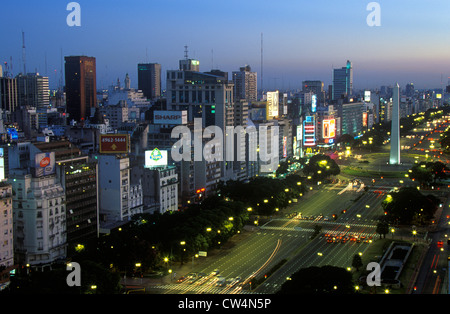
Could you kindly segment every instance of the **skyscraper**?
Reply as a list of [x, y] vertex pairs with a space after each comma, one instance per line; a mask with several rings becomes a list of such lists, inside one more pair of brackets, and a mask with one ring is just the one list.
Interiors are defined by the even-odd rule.
[[48, 77], [41, 76], [39, 73], [29, 73], [26, 75], [20, 74], [16, 77], [17, 81], [18, 96], [19, 106], [29, 106], [39, 108], [44, 108], [48, 107], [50, 103], [49, 82]]
[[353, 88], [353, 72], [352, 63], [348, 60], [346, 66], [339, 69], [333, 69], [333, 85], [332, 100], [337, 100], [343, 96], [351, 96]]
[[69, 115], [69, 121], [74, 120], [77, 122], [84, 121], [94, 113], [97, 106], [96, 87], [96, 60], [94, 57], [80, 56], [65, 56], [65, 73], [66, 95], [66, 111]]
[[0, 77], [0, 107], [3, 111], [14, 112], [18, 106], [17, 80], [14, 78], [4, 77]]
[[144, 96], [148, 99], [153, 99], [161, 97], [161, 65], [156, 63], [138, 63], [138, 89], [143, 91]]
[[253, 101], [257, 101], [257, 72], [251, 72], [251, 66], [247, 65], [243, 67], [240, 67], [240, 71], [232, 71], [232, 77], [234, 85], [234, 91], [235, 99], [238, 100]]

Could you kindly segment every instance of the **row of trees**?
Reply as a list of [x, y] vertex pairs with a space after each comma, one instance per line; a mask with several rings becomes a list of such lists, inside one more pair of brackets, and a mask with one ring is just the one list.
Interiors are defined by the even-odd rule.
[[423, 161], [414, 165], [409, 172], [409, 177], [414, 180], [417, 180], [422, 187], [430, 186], [432, 184], [437, 184], [441, 180], [447, 179], [448, 177], [447, 173], [449, 169], [446, 164], [439, 161], [433, 162], [427, 162]]
[[[433, 195], [425, 195], [413, 187], [401, 187], [398, 191], [389, 193], [386, 197], [382, 204], [385, 214], [384, 218], [382, 222], [393, 225], [425, 225], [432, 220], [440, 202], [438, 198]], [[384, 229], [387, 234], [386, 229]]]

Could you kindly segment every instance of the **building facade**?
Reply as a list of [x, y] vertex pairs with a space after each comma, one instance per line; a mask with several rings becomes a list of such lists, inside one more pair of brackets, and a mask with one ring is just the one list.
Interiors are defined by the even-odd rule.
[[142, 91], [144, 95], [147, 99], [155, 99], [161, 97], [161, 65], [157, 63], [138, 63], [138, 89]]
[[86, 120], [93, 114], [95, 109], [97, 106], [96, 83], [96, 60], [94, 57], [80, 56], [65, 56], [65, 63], [66, 103], [66, 110], [69, 115], [69, 120], [74, 120], [77, 122], [81, 122]]

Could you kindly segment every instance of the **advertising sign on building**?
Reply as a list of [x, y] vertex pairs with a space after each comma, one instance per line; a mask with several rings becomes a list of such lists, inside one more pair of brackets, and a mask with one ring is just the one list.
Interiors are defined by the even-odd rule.
[[40, 177], [53, 174], [55, 173], [55, 153], [53, 152], [49, 152], [45, 153], [39, 153], [35, 154], [35, 161], [34, 165], [35, 171], [35, 177]]
[[187, 124], [187, 111], [185, 110], [183, 111], [154, 111], [154, 124], [173, 124], [171, 125]]
[[128, 153], [129, 151], [129, 135], [127, 134], [101, 134], [100, 137], [100, 153], [108, 153], [112, 154], [121, 153]]
[[322, 137], [325, 139], [334, 138], [336, 135], [336, 126], [335, 119], [330, 119], [328, 120], [323, 120], [323, 132]]
[[267, 92], [267, 110], [266, 112], [267, 116], [267, 120], [269, 120], [275, 117], [278, 117], [279, 113], [278, 111], [279, 109], [279, 93], [277, 92]]
[[306, 116], [304, 121], [303, 122], [303, 146], [315, 146], [316, 144], [315, 121], [315, 117], [313, 116]]
[[167, 166], [168, 162], [168, 154], [167, 150], [160, 150], [156, 148], [152, 150], [145, 151], [145, 162], [144, 167], [149, 168]]

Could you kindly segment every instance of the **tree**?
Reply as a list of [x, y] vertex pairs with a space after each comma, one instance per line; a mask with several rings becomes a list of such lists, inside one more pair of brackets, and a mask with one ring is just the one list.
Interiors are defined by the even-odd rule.
[[376, 231], [379, 235], [380, 233], [380, 238], [386, 236], [387, 233], [388, 235], [389, 229], [389, 224], [384, 220], [380, 221], [379, 221], [376, 227]]
[[303, 170], [306, 175], [311, 175], [314, 181], [320, 181], [325, 179], [332, 175], [337, 175], [340, 173], [340, 169], [336, 162], [328, 155], [320, 154], [316, 154], [310, 158], [309, 163], [305, 166]]
[[355, 254], [352, 261], [352, 265], [358, 272], [359, 270], [359, 268], [363, 266], [362, 259], [360, 255], [359, 254]]
[[387, 195], [385, 200], [382, 202], [382, 206], [385, 211], [387, 221], [392, 224], [418, 224], [423, 225], [429, 222], [433, 217], [437, 209], [439, 203], [439, 199], [432, 195], [424, 195], [415, 188], [411, 187], [404, 187], [395, 192], [393, 192]]

